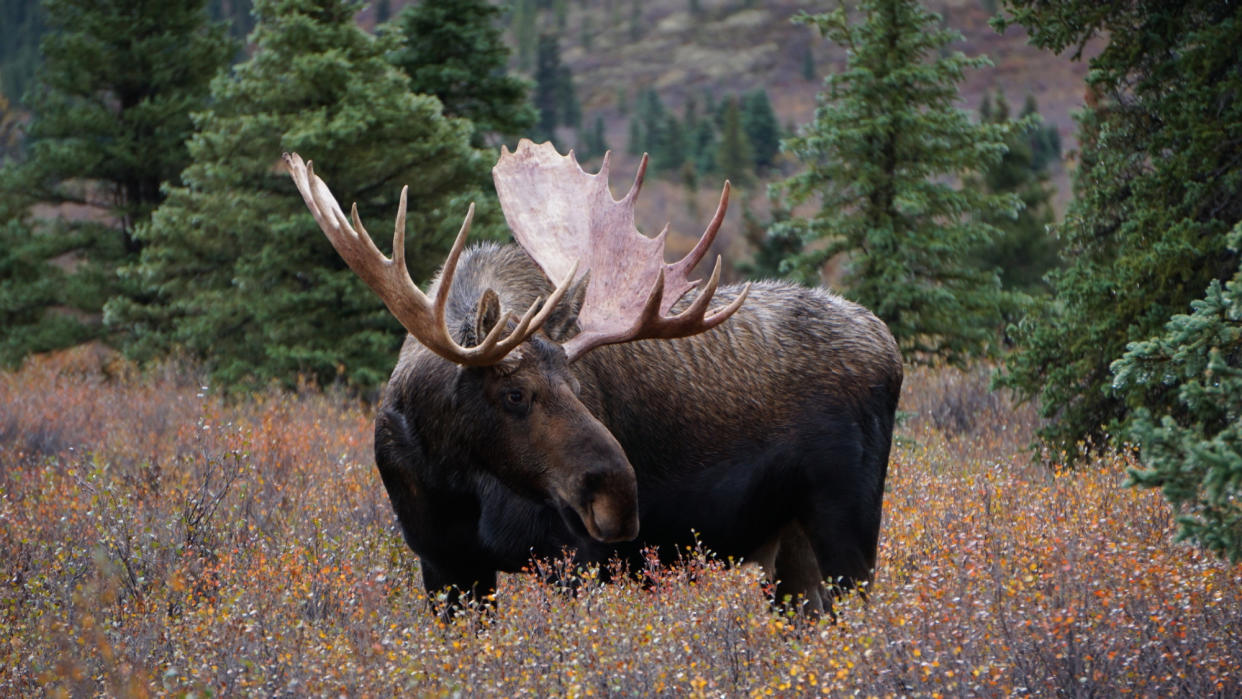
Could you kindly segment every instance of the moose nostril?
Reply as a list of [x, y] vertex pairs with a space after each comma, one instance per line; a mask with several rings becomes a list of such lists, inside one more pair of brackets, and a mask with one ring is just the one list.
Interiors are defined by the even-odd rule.
[[601, 541], [608, 542], [619, 542], [633, 540], [638, 535], [638, 521], [637, 514], [630, 508], [621, 508], [629, 512], [619, 511], [610, 501], [598, 499], [591, 503], [589, 509], [591, 518], [595, 526], [596, 534]]

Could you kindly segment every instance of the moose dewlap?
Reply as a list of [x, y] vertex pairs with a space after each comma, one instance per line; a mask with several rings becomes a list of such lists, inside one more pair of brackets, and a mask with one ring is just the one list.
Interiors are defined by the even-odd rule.
[[649, 239], [634, 228], [634, 205], [647, 163], [645, 156], [630, 191], [618, 202], [608, 190], [608, 157], [594, 176], [583, 171], [573, 157], [523, 139], [513, 153], [504, 148], [493, 173], [502, 208], [519, 246], [486, 244], [465, 248], [473, 207], [441, 271], [425, 295], [411, 281], [404, 260], [405, 194], [400, 200], [391, 260], [378, 251], [353, 210], [348, 218], [325, 184], [297, 154], [285, 154], [285, 163], [315, 219], [348, 265], [374, 290], [409, 333], [382, 398], [375, 427], [376, 462], [408, 544], [420, 558], [425, 586], [430, 593], [490, 595], [498, 571], [518, 571], [534, 557], [556, 557], [569, 550], [577, 562], [640, 561], [644, 547], [672, 549], [698, 541], [718, 555], [759, 562], [777, 584], [776, 595], [800, 595], [808, 614], [830, 609], [830, 591], [870, 579], [875, 563], [885, 477], [902, 374], [901, 356], [887, 327], [867, 310], [822, 289], [772, 282], [718, 287], [721, 260], [701, 290], [688, 276], [708, 250], [724, 218], [730, 188], [726, 182], [718, 209], [696, 247], [676, 264], [663, 262], [665, 232]]

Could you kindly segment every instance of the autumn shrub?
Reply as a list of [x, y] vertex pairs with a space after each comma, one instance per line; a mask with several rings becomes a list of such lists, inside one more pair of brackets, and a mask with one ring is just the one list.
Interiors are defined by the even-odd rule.
[[[371, 457], [372, 409], [355, 400], [308, 389], [225, 400], [203, 388], [195, 371], [171, 366], [144, 376], [72, 354], [34, 360], [0, 381], [0, 695], [134, 695], [691, 696], [1116, 694], [1210, 696], [1233, 695], [1242, 681], [1242, 570], [1173, 539], [1172, 511], [1159, 494], [1119, 487], [1131, 462], [1125, 455], [1101, 455], [1091, 469], [1051, 471], [1028, 456], [1034, 416], [986, 392], [986, 373], [910, 372], [902, 407], [907, 413], [891, 463], [877, 575], [866, 596], [841, 599], [836, 622], [806, 623], [770, 610], [758, 569], [719, 560], [702, 547], [667, 553], [636, 574], [602, 585], [600, 570], [568, 571], [564, 561], [536, 562], [529, 573], [501, 576], [495, 609], [470, 611], [444, 622], [422, 596], [416, 560], [402, 540]], [[576, 574], [573, 590], [540, 581]]]

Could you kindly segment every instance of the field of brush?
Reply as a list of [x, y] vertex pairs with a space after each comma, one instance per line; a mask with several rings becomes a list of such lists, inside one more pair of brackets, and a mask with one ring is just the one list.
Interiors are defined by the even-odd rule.
[[203, 390], [193, 375], [169, 368], [142, 376], [87, 351], [33, 361], [0, 381], [0, 695], [260, 695], [437, 696], [454, 694], [515, 696], [1008, 695], [1237, 695], [1242, 684], [1242, 571], [1173, 540], [1172, 514], [1159, 493], [1122, 488], [1128, 457], [1107, 455], [1069, 473], [1034, 463], [1026, 448], [1036, 421], [1031, 410], [986, 391], [987, 372], [918, 371], [908, 377], [888, 483], [878, 572], [868, 600], [845, 598], [836, 623], [800, 624], [770, 612], [754, 569], [725, 567], [703, 551], [686, 551], [679, 566], [651, 567], [641, 580], [586, 586], [573, 598], [527, 575], [502, 576], [495, 615], [465, 614], [445, 625], [424, 603], [417, 560], [402, 541], [371, 456], [371, 409], [346, 397], [308, 390], [225, 400]]

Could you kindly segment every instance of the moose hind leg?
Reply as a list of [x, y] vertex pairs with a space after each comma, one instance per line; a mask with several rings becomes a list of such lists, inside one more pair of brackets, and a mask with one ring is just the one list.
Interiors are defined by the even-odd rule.
[[771, 539], [752, 554], [751, 559], [762, 567], [768, 580], [775, 582], [773, 601], [781, 609], [795, 609], [806, 616], [815, 617], [831, 609], [831, 603], [826, 594], [814, 551], [805, 533], [797, 522], [790, 522]]

